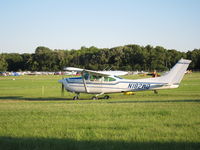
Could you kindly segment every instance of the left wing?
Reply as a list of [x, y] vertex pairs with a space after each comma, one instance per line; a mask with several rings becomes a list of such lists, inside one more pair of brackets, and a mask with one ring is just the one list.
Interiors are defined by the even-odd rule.
[[63, 70], [72, 71], [78, 72], [82, 72], [84, 69], [72, 67], [65, 67], [67, 68], [63, 68]]
[[129, 73], [125, 71], [98, 71], [98, 72], [111, 75], [118, 76], [127, 75]]

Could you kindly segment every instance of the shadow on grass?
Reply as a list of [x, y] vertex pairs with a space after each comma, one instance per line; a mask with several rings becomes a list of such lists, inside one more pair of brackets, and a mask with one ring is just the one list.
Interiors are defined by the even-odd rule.
[[[19, 100], [34, 101], [62, 101], [66, 100], [67, 101], [71, 100], [74, 101], [73, 98], [59, 97], [31, 97], [15, 96], [0, 96], [0, 100]], [[86, 98], [88, 99], [84, 98], [80, 98], [77, 100], [88, 100], [95, 101], [90, 98]], [[98, 97], [98, 100], [106, 100], [102, 97]]]
[[16, 96], [0, 96], [0, 100], [21, 100], [36, 101], [58, 101], [69, 100], [73, 100], [71, 99], [64, 98], [52, 97], [30, 97]]
[[134, 150], [132, 149], [139, 150], [152, 149], [171, 150], [175, 150], [173, 149], [180, 150], [198, 150], [200, 146], [200, 143], [196, 142], [144, 142], [134, 142], [117, 141], [105, 140], [91, 141], [93, 140], [88, 141], [69, 139], [59, 139], [53, 138], [49, 139], [45, 138], [25, 138], [3, 137], [4, 136], [0, 137], [0, 149], [5, 150], [57, 150], [118, 150], [125, 149]]
[[[0, 96], [0, 100], [17, 100], [34, 101], [65, 101], [63, 100], [68, 101], [75, 101], [71, 98], [70, 100], [70, 98], [60, 97], [61, 98], [57, 97], [31, 97], [15, 96]], [[98, 99], [101, 100], [107, 101], [105, 102], [108, 103], [164, 103], [169, 102], [167, 103], [180, 102], [192, 102], [199, 103], [200, 101], [200, 100], [131, 100], [127, 101], [127, 100], [116, 101], [112, 101], [101, 98]], [[93, 102], [97, 103], [98, 101], [99, 100], [86, 99], [83, 98], [78, 100], [91, 100], [91, 104]], [[88, 105], [88, 102], [87, 103]]]
[[175, 102], [175, 103], [179, 102], [183, 103], [184, 102], [188, 102], [186, 103], [191, 102], [199, 103], [200, 101], [200, 100], [148, 100], [142, 101], [144, 100], [138, 101], [139, 100], [134, 101], [136, 100], [130, 101], [125, 101], [127, 100], [123, 101], [111, 101], [107, 103], [171, 103]]

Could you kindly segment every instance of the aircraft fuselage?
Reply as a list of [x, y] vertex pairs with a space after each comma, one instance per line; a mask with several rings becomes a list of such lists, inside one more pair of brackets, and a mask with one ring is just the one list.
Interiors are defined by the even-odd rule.
[[114, 81], [102, 81], [104, 80], [95, 81], [85, 80], [85, 85], [82, 79], [82, 77], [77, 77], [75, 78], [66, 78], [60, 81], [61, 82], [62, 82], [66, 90], [71, 92], [80, 93], [89, 93], [93, 94], [104, 93], [116, 93], [132, 91], [136, 91], [153, 90], [159, 89], [174, 88], [178, 87], [178, 85], [168, 85], [167, 83], [151, 82], [146, 82], [141, 79], [134, 80], [120, 79], [113, 77], [112, 78], [116, 80]]

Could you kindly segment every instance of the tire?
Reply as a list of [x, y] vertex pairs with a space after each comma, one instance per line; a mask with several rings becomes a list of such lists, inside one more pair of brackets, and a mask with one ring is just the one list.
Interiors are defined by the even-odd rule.
[[78, 98], [79, 97], [75, 96], [74, 95], [73, 100], [77, 100]]
[[98, 100], [98, 99], [95, 95], [94, 97], [93, 95], [92, 100]]
[[104, 99], [109, 99], [111, 97], [107, 95], [106, 96], [105, 94]]

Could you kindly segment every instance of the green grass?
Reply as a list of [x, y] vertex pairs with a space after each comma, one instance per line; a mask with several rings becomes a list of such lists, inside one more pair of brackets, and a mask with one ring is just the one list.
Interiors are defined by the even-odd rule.
[[[178, 89], [166, 90], [159, 91], [159, 94], [155, 94], [151, 91], [139, 92], [135, 95], [111, 94], [112, 99], [108, 100], [90, 100], [92, 95], [81, 94], [81, 100], [75, 101], [71, 100], [74, 94], [66, 92], [64, 97], [61, 96], [61, 86], [58, 81], [62, 76], [32, 76], [10, 77], [0, 77], [0, 149], [4, 150], [11, 149], [33, 149], [35, 150], [40, 149], [44, 150], [53, 149], [103, 149], [142, 149], [162, 149], [166, 150], [171, 149], [200, 149], [200, 73], [187, 74]], [[128, 76], [128, 78], [135, 78], [135, 76]]]

